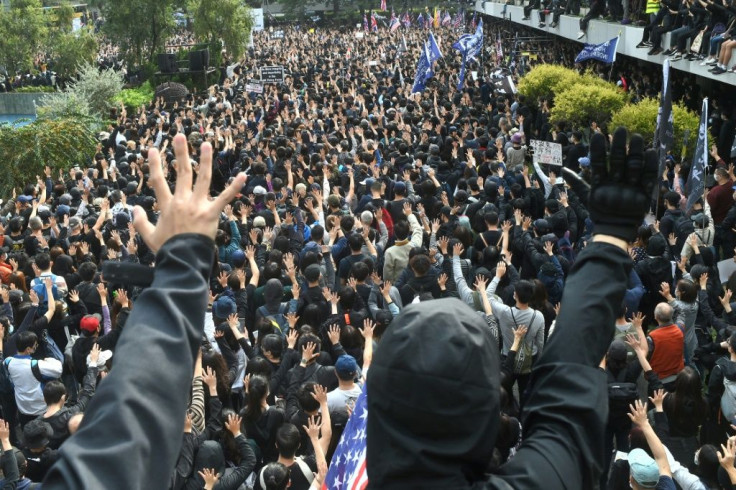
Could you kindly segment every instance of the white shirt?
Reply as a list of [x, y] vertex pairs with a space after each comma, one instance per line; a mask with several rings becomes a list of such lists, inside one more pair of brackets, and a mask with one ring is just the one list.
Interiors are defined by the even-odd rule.
[[351, 398], [357, 399], [363, 389], [356, 383], [353, 388], [349, 390], [344, 390], [337, 388], [327, 394], [328, 411], [333, 412], [340, 410], [345, 410], [347, 401]]
[[[15, 397], [18, 409], [22, 414], [35, 416], [42, 415], [46, 409], [46, 404], [44, 400], [41, 384], [34, 375], [31, 368], [31, 357], [26, 355], [20, 355], [7, 358], [9, 376], [14, 386]], [[59, 360], [52, 358], [46, 358], [48, 359], [38, 360], [38, 365], [41, 376], [50, 380], [59, 378], [62, 373], [62, 365]]]

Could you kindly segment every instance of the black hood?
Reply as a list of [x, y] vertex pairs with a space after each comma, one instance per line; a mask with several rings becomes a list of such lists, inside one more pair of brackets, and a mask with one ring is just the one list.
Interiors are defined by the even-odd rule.
[[491, 458], [499, 427], [499, 358], [497, 348], [484, 321], [479, 315], [458, 299], [440, 299], [407, 306], [393, 321], [382, 338], [374, 356], [367, 382], [368, 411], [367, 438], [367, 457], [370, 488], [391, 489], [420, 488], [459, 488], [481, 479]]
[[269, 279], [266, 284], [263, 292], [265, 305], [269, 311], [273, 311], [281, 302], [283, 295], [283, 285], [279, 279]]
[[221, 474], [225, 467], [225, 461], [223, 451], [221, 445], [216, 441], [209, 440], [202, 443], [197, 452], [194, 463], [195, 468], [194, 475], [206, 468], [214, 468], [217, 472]]

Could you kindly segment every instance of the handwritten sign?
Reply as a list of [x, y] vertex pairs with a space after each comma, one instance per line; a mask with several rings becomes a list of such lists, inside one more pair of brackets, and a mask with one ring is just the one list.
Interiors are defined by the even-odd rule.
[[264, 83], [279, 83], [283, 82], [284, 78], [284, 66], [265, 66], [260, 69], [261, 81]]
[[530, 140], [530, 145], [533, 150], [533, 158], [535, 163], [542, 164], [546, 164], [562, 166], [563, 162], [562, 155], [562, 148], [561, 144], [538, 140]]

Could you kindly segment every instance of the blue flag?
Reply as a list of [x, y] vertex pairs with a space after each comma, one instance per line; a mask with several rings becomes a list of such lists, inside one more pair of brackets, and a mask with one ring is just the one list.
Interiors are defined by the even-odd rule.
[[688, 196], [686, 212], [689, 212], [697, 200], [703, 196], [705, 177], [705, 172], [708, 160], [708, 139], [707, 132], [708, 114], [707, 97], [703, 102], [697, 142], [696, 148], [686, 187], [686, 191]]
[[427, 46], [426, 42], [420, 53], [411, 94], [423, 91], [426, 86], [426, 81], [431, 77], [429, 56]]
[[615, 62], [617, 46], [620, 39], [618, 35], [617, 37], [600, 44], [586, 44], [582, 51], [577, 56], [574, 62], [578, 63], [589, 60], [595, 60], [610, 64]]
[[483, 43], [483, 28], [482, 19], [481, 19], [474, 34], [464, 34], [453, 44], [453, 48], [459, 51], [462, 56], [462, 62], [457, 89], [461, 91], [464, 84], [466, 68], [466, 62], [474, 60], [478, 56], [482, 49]]

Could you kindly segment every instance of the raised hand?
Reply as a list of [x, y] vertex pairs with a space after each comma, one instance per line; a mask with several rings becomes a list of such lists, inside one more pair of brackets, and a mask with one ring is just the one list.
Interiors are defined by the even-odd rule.
[[155, 252], [168, 240], [174, 236], [187, 233], [201, 234], [214, 240], [220, 213], [242, 188], [245, 182], [245, 175], [241, 173], [233, 179], [232, 183], [214, 200], [209, 201], [209, 193], [212, 171], [212, 146], [205, 141], [200, 148], [200, 163], [201, 167], [196, 184], [192, 187], [192, 169], [190, 163], [186, 136], [181, 133], [175, 136], [173, 145], [177, 161], [183, 163], [178, 167], [176, 187], [172, 195], [163, 175], [160, 156], [157, 149], [151, 147], [148, 154], [150, 173], [149, 183], [154, 189], [161, 212], [156, 226], [150, 223], [143, 208], [136, 206], [134, 210], [134, 227], [149, 247]]
[[236, 438], [241, 434], [241, 428], [240, 430], [242, 420], [241, 417], [234, 413], [228, 415], [227, 420], [225, 425], [227, 430]]
[[[658, 172], [657, 152], [653, 149], [645, 149], [643, 137], [637, 134], [632, 135], [627, 145], [628, 134], [625, 128], [618, 128], [613, 135], [611, 145], [610, 158], [606, 156], [606, 141], [604, 135], [597, 133], [592, 136], [590, 146], [590, 155], [592, 175], [592, 186], [588, 202], [591, 218], [595, 225], [596, 234], [607, 235], [626, 242], [634, 239], [637, 227], [643, 222], [644, 215], [649, 211], [652, 195]], [[622, 246], [619, 241], [616, 246]]]

